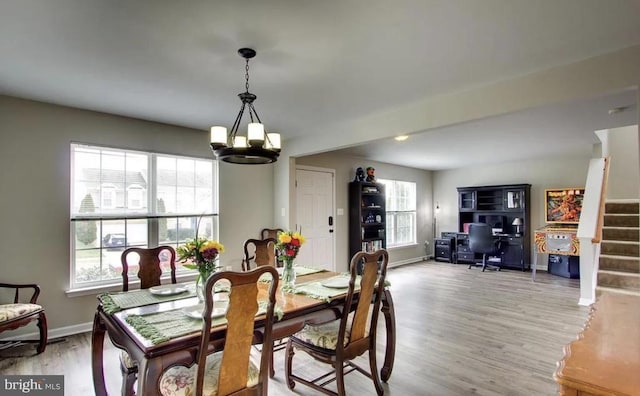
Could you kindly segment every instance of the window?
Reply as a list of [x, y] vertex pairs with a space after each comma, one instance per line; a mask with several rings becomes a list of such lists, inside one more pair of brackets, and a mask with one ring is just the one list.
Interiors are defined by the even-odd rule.
[[[71, 288], [96, 286], [121, 282], [121, 254], [128, 246], [151, 247], [161, 245], [169, 245], [175, 248], [196, 235], [196, 224], [200, 223], [197, 235], [217, 240], [218, 221], [217, 214], [217, 163], [211, 160], [83, 145], [71, 144]], [[130, 277], [136, 279], [137, 268], [132, 266]], [[167, 261], [165, 267], [161, 256], [164, 272], [170, 269]], [[188, 271], [177, 264], [176, 271]]]
[[385, 185], [386, 203], [386, 246], [391, 247], [412, 244], [416, 244], [416, 183], [392, 180], [378, 179], [379, 182]]

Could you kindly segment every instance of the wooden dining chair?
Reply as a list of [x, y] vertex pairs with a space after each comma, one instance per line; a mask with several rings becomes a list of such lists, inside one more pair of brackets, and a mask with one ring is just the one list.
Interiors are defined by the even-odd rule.
[[[281, 228], [265, 228], [261, 230], [261, 239], [273, 238], [276, 242], [277, 244], [278, 238], [278, 233], [285, 231]], [[283, 263], [281, 259], [279, 259], [279, 255], [277, 251], [276, 252], [276, 266], [278, 267], [282, 267]]]
[[[264, 266], [246, 272], [217, 272], [207, 280], [205, 288], [205, 302], [202, 330], [196, 363], [192, 367], [172, 366], [164, 372], [160, 380], [160, 390], [162, 395], [174, 396], [179, 395], [261, 395], [266, 396], [268, 387], [268, 366], [271, 352], [270, 348], [262, 348], [259, 367], [250, 360], [251, 346], [255, 341], [270, 346], [275, 302], [275, 294], [278, 284], [278, 273], [274, 267]], [[214, 306], [212, 292], [215, 283], [223, 279], [230, 282], [229, 304], [226, 312], [227, 326], [223, 349], [210, 354], [211, 313]], [[264, 323], [264, 327], [257, 328], [255, 319], [260, 303], [259, 299], [264, 298], [259, 292], [259, 277], [268, 272], [272, 277], [268, 290]]]
[[[17, 346], [26, 343], [38, 342], [36, 352], [39, 354], [45, 351], [47, 340], [47, 322], [43, 306], [37, 304], [37, 299], [40, 293], [40, 287], [35, 284], [20, 284], [0, 283], [0, 288], [12, 290], [13, 298], [12, 303], [0, 304], [0, 332], [17, 329], [26, 325], [35, 320], [39, 329], [39, 340], [0, 341], [4, 347]], [[24, 289], [32, 291], [29, 301], [20, 297], [20, 291]]]
[[279, 228], [265, 228], [261, 230], [260, 235], [261, 239], [273, 238], [273, 239], [277, 240], [278, 234], [279, 232], [283, 232], [283, 229]]
[[[388, 261], [388, 253], [383, 248], [372, 253], [358, 252], [352, 258], [350, 265], [350, 278], [345, 303], [339, 319], [319, 324], [308, 324], [300, 331], [289, 337], [286, 350], [285, 367], [286, 382], [289, 389], [293, 391], [296, 381], [330, 395], [345, 395], [344, 375], [356, 370], [372, 379], [378, 396], [384, 393], [378, 373], [376, 358], [376, 328], [384, 286]], [[332, 366], [332, 371], [314, 379], [306, 379], [292, 373], [293, 359], [296, 349], [304, 351], [318, 361]], [[357, 357], [368, 351], [370, 373], [351, 361]], [[336, 377], [337, 393], [323, 386], [333, 381], [326, 378], [332, 375]], [[360, 292], [356, 292], [357, 269], [361, 265]]]
[[[161, 284], [162, 268], [167, 263], [170, 269], [171, 284], [176, 284], [176, 253], [173, 247], [164, 245], [153, 248], [148, 248], [132, 247], [124, 250], [121, 256], [122, 274], [122, 291], [129, 291], [129, 268], [137, 266], [137, 276], [140, 280], [140, 289], [147, 289]], [[120, 354], [120, 366], [123, 377], [121, 392], [122, 396], [127, 396], [134, 395], [134, 385], [137, 378], [138, 367], [136, 362], [132, 359], [126, 351], [122, 350]]]
[[272, 238], [267, 238], [265, 239], [249, 239], [244, 242], [243, 251], [244, 249], [244, 257], [242, 263], [242, 271], [249, 271], [252, 267], [269, 266], [276, 267], [276, 248], [275, 250], [276, 240]]

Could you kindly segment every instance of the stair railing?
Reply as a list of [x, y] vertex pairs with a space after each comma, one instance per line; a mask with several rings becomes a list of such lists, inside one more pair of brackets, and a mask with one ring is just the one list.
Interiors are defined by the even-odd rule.
[[580, 305], [589, 305], [595, 302], [595, 290], [597, 283], [597, 275], [600, 250], [600, 243], [602, 236], [606, 198], [606, 192], [609, 169], [610, 157], [591, 159], [589, 166], [582, 209], [577, 234], [580, 241]]

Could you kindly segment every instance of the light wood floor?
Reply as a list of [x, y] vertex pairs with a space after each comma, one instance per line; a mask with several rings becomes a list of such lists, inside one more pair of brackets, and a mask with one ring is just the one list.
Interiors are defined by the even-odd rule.
[[[481, 272], [479, 268], [469, 269], [464, 265], [424, 262], [390, 269], [388, 274], [395, 303], [398, 329], [396, 361], [390, 381], [385, 386], [386, 394], [401, 395], [556, 395], [556, 387], [552, 377], [556, 362], [561, 359], [563, 346], [574, 339], [586, 320], [588, 308], [577, 305], [579, 294], [578, 281], [562, 278], [539, 271], [536, 284], [531, 282], [530, 273], [510, 270]], [[90, 334], [81, 334], [50, 344], [44, 354], [33, 357], [33, 345], [0, 352], [0, 374], [65, 374], [65, 395], [93, 395], [90, 361]], [[120, 380], [117, 352], [107, 340], [105, 362], [109, 392], [113, 395], [119, 394]], [[375, 395], [374, 387], [367, 378], [355, 372], [347, 376], [347, 393], [353, 395]], [[283, 351], [276, 353], [276, 376], [269, 384], [269, 395], [291, 394], [283, 380]], [[318, 365], [301, 352], [294, 357], [294, 371], [313, 374], [324, 372], [324, 367]], [[303, 395], [318, 394], [298, 383], [294, 392]], [[379, 340], [384, 343], [384, 328], [380, 327]]]

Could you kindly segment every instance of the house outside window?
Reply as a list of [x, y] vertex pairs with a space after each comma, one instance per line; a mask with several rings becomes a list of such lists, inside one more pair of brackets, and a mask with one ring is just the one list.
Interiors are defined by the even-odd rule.
[[144, 191], [142, 187], [136, 184], [129, 186], [127, 191], [128, 207], [132, 209], [139, 209], [143, 208]]
[[396, 180], [378, 179], [378, 182], [385, 185], [386, 201], [386, 248], [406, 245], [415, 244], [417, 239], [417, 231], [416, 220], [417, 216], [416, 205], [416, 183]]
[[[71, 289], [121, 283], [121, 254], [128, 247], [153, 247], [165, 244], [176, 248], [187, 240], [196, 236], [196, 224], [199, 224], [198, 236], [217, 239], [218, 231], [217, 202], [217, 162], [212, 160], [76, 144], [71, 144]], [[167, 276], [170, 269], [168, 262], [161, 257], [163, 272]], [[133, 265], [129, 270], [131, 279], [136, 279], [137, 266]], [[188, 271], [178, 264], [176, 271]]]
[[102, 186], [101, 199], [101, 207], [105, 209], [114, 209], [116, 205], [116, 189], [114, 185], [110, 184], [105, 184]]

